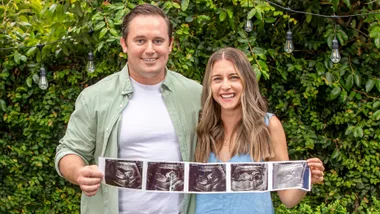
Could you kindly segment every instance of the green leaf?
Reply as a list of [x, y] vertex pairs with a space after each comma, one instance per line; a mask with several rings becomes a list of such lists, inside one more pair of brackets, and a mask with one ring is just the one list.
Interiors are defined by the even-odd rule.
[[333, 4], [333, 8], [334, 12], [337, 12], [337, 8], [339, 4], [339, 0], [331, 0], [332, 4]]
[[326, 73], [326, 78], [328, 82], [327, 84], [329, 84], [329, 85], [333, 83], [335, 80], [335, 79], [334, 75], [329, 72]]
[[355, 29], [356, 27], [356, 19], [353, 19], [350, 24], [351, 28]]
[[189, 17], [186, 17], [185, 21], [188, 22], [192, 22], [193, 21], [193, 17], [191, 16], [187, 16]]
[[375, 85], [376, 83], [376, 87], [380, 93], [380, 79], [377, 79]]
[[336, 37], [338, 40], [340, 45], [343, 45], [344, 44], [344, 40], [342, 36], [342, 34], [338, 33], [337, 32]]
[[266, 19], [265, 17], [265, 22], [268, 23], [274, 23], [276, 20], [276, 18], [272, 17], [267, 17]]
[[225, 11], [222, 11], [219, 15], [219, 19], [220, 21], [224, 21], [227, 15]]
[[339, 156], [340, 152], [339, 150], [334, 150], [334, 151], [331, 157], [333, 159], [337, 158]]
[[107, 19], [108, 24], [110, 28], [114, 28], [115, 26], [113, 20], [109, 18], [110, 19]]
[[339, 97], [340, 102], [345, 102], [346, 101], [348, 97], [347, 92], [346, 90], [343, 90], [340, 95], [340, 99]]
[[355, 83], [359, 88], [361, 85], [361, 79], [360, 75], [356, 74], [355, 75], [354, 77]]
[[99, 35], [99, 39], [104, 37], [105, 35], [108, 31], [108, 29], [107, 28], [103, 28], [100, 32]]
[[351, 73], [347, 78], [345, 82], [345, 84], [348, 90], [350, 90], [352, 88], [354, 80], [353, 82], [353, 76]]
[[256, 75], [257, 81], [259, 81], [261, 76], [261, 72], [257, 64], [253, 64], [255, 65], [252, 65], [252, 68]]
[[379, 38], [380, 36], [380, 26], [376, 26], [370, 30], [370, 34], [369, 34], [371, 38]]
[[254, 47], [253, 50], [254, 53], [257, 54], [265, 54], [266, 53], [265, 49], [258, 47]]
[[111, 34], [117, 37], [119, 37], [119, 34], [115, 29], [111, 28], [110, 31]]
[[103, 21], [101, 21], [97, 23], [94, 28], [94, 31], [98, 31], [99, 30], [105, 26], [105, 22]]
[[262, 20], [262, 12], [258, 10], [257, 12], [256, 10], [255, 16], [258, 20]]
[[19, 25], [24, 26], [29, 26], [27, 27], [33, 26], [28, 22], [18, 22]]
[[296, 70], [300, 71], [304, 70], [302, 68], [302, 65], [297, 64], [294, 66]]
[[345, 134], [346, 135], [350, 135], [352, 132], [354, 128], [354, 126], [350, 126], [346, 129]]
[[6, 104], [4, 100], [2, 99], [0, 99], [0, 106], [3, 112], [7, 111], [6, 110]]
[[233, 17], [233, 11], [229, 10], [231, 9], [226, 9], [226, 13], [227, 12], [229, 18], [232, 19]]
[[[310, 23], [310, 22], [312, 19], [312, 15], [308, 14], [306, 16], [306, 22], [309, 23]], [[305, 12], [311, 13], [311, 11], [312, 13], [311, 8], [309, 8], [305, 10], [307, 11]]]
[[56, 10], [57, 6], [57, 4], [52, 4], [49, 8], [49, 9], [52, 13]]
[[343, 0], [343, 1], [347, 6], [347, 7], [351, 9], [351, 7], [350, 0]]
[[33, 74], [32, 77], [34, 83], [37, 84], [38, 84], [39, 80], [39, 76], [37, 74]]
[[32, 77], [29, 76], [26, 80], [26, 83], [28, 87], [32, 87], [32, 81], [33, 81]]
[[334, 87], [330, 94], [330, 100], [333, 100], [337, 98], [340, 94], [342, 90], [341, 88], [336, 86], [337, 87]]
[[377, 48], [380, 48], [380, 36], [379, 38], [375, 38], [374, 41], [375, 44]]
[[378, 110], [373, 114], [372, 118], [373, 116], [374, 120], [379, 120], [380, 118], [380, 110]]
[[186, 11], [189, 5], [190, 1], [191, 0], [181, 0], [181, 7], [182, 11]]
[[374, 87], [375, 83], [375, 80], [371, 79], [369, 79], [366, 83], [365, 87], [366, 91], [367, 92], [372, 91], [370, 90]]
[[35, 47], [30, 48], [27, 52], [26, 55], [29, 56], [30, 56], [36, 51], [37, 47], [33, 46]]
[[261, 68], [261, 70], [265, 71], [269, 71], [267, 64], [263, 61], [261, 60], [259, 60], [258, 63]]
[[249, 12], [247, 16], [247, 19], [251, 19], [256, 13], [256, 9], [254, 8], [252, 8]]
[[354, 137], [358, 137], [362, 138], [363, 136], [363, 130], [361, 126], [359, 126], [355, 128], [354, 131]]
[[70, 55], [67, 45], [63, 43], [61, 43], [60, 46], [62, 49], [63, 53], [67, 56], [69, 56]]
[[21, 54], [20, 53], [16, 51], [14, 55], [14, 60], [16, 63], [17, 64], [21, 63], [20, 62]]
[[375, 109], [379, 107], [380, 105], [380, 101], [377, 101], [373, 103], [373, 109]]

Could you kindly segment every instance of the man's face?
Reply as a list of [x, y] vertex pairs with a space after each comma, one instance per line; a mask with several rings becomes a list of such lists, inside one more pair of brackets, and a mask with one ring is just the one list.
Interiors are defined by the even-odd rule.
[[129, 26], [129, 31], [126, 41], [121, 37], [120, 42], [124, 53], [127, 53], [128, 57], [128, 67], [130, 75], [133, 79], [140, 83], [148, 85], [156, 84], [162, 81], [165, 76], [165, 67], [167, 63], [169, 55], [172, 49], [172, 38], [169, 38], [168, 33], [168, 27], [164, 19], [159, 16], [144, 16], [140, 15], [132, 19]]

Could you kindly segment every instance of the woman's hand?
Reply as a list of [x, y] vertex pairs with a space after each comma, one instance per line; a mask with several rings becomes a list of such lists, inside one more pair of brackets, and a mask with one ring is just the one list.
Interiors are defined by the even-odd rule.
[[311, 158], [307, 160], [308, 166], [310, 167], [311, 171], [311, 183], [314, 184], [322, 183], [324, 179], [324, 171], [325, 169], [322, 162], [319, 158]]

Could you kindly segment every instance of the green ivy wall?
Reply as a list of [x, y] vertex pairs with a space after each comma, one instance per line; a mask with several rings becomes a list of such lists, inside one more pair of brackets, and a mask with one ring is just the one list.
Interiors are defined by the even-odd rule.
[[[316, 185], [299, 206], [288, 210], [274, 197], [277, 213], [380, 213], [380, 179], [380, 14], [334, 19], [286, 12], [261, 0], [193, 0], [151, 1], [165, 10], [170, 16], [175, 27], [175, 43], [168, 67], [201, 82], [207, 60], [211, 53], [224, 46], [237, 47], [247, 54], [254, 70], [260, 78], [261, 89], [270, 104], [270, 110], [280, 118], [286, 130], [290, 159], [304, 159], [315, 156], [322, 159], [326, 167], [325, 181], [323, 185]], [[5, 0], [0, 3], [1, 24], [0, 29], [0, 48], [23, 47], [18, 49], [1, 49], [0, 54], [0, 213], [79, 213], [80, 191], [76, 186], [70, 184], [56, 174], [53, 163], [56, 145], [63, 135], [76, 98], [82, 89], [104, 77], [119, 70], [127, 60], [118, 43], [122, 18], [132, 8], [143, 1], [78, 1]], [[380, 11], [380, 1], [338, 0], [305, 0], [301, 1], [283, 0], [274, 2], [296, 10], [328, 15], [345, 15]], [[331, 43], [334, 36], [334, 28], [340, 44], [341, 62], [335, 65], [330, 61]], [[37, 86], [39, 69], [43, 62], [48, 72], [49, 88], [44, 92]], [[295, 50], [291, 55], [283, 51], [288, 22], [292, 31]], [[94, 52], [97, 70], [89, 75], [85, 70], [86, 57], [91, 47]], [[243, 29], [247, 16], [253, 21], [254, 30], [248, 34]], [[36, 44], [46, 44], [40, 53]], [[92, 27], [94, 34], [87, 34]]]

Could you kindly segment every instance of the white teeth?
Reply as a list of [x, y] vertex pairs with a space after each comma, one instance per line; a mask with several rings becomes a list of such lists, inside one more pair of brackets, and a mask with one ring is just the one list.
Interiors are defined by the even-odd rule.
[[235, 96], [234, 94], [230, 94], [226, 95], [221, 95], [222, 98], [231, 98]]
[[149, 59], [144, 59], [144, 61], [155, 61], [157, 59], [153, 58], [147, 58]]

